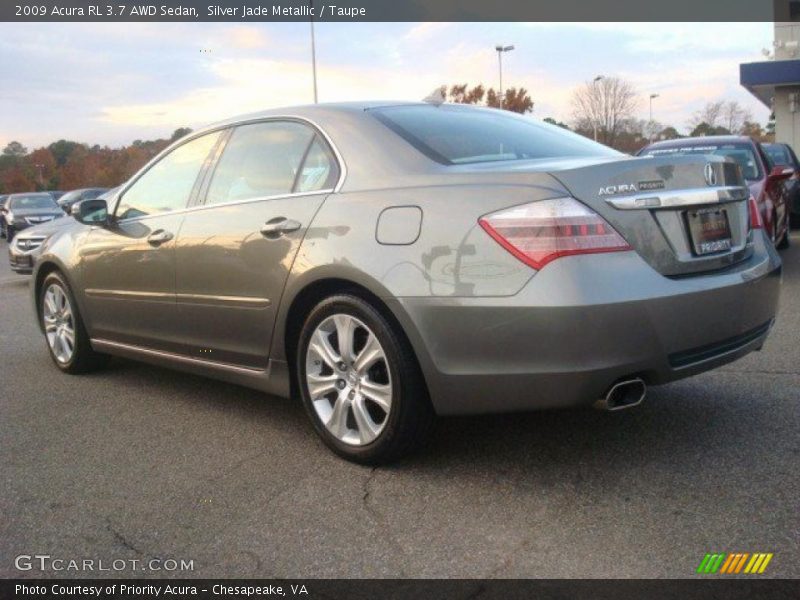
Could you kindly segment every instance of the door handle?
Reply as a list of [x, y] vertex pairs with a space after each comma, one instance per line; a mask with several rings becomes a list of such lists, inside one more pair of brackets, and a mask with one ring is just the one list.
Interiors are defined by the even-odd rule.
[[293, 232], [301, 228], [301, 223], [295, 220], [287, 219], [284, 217], [276, 217], [266, 222], [259, 232], [264, 236], [270, 239], [276, 239], [284, 234]]
[[151, 245], [156, 247], [166, 242], [170, 241], [173, 237], [173, 233], [163, 230], [156, 230], [147, 238], [147, 242]]

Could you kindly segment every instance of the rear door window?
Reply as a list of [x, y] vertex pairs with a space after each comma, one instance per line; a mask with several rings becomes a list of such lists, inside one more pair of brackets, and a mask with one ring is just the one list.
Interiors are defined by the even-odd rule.
[[326, 144], [320, 140], [315, 131], [305, 124], [289, 121], [268, 121], [238, 126], [234, 131], [215, 169], [207, 194], [206, 204], [216, 204], [286, 195], [295, 192], [307, 192], [332, 188], [338, 174], [336, 164]]

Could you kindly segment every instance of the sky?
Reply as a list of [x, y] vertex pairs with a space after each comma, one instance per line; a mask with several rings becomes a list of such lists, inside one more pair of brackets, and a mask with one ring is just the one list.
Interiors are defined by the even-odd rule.
[[[309, 23], [24, 23], [0, 23], [0, 148], [15, 139], [30, 149], [63, 139], [117, 147], [138, 139], [168, 137], [177, 127], [196, 127], [235, 115], [270, 108], [313, 102]], [[660, 94], [653, 102], [653, 119], [684, 132], [693, 113], [712, 100], [733, 99], [751, 110], [757, 121], [765, 125], [770, 112], [738, 84], [739, 63], [764, 60], [760, 50], [772, 47], [773, 25], [769, 23], [316, 23], [319, 102], [354, 100], [420, 100], [441, 84], [465, 83], [498, 86], [497, 44], [514, 44], [517, 49], [503, 56], [503, 86], [525, 86], [535, 103], [533, 117], [572, 121], [571, 96], [576, 87], [598, 75], [623, 77], [633, 83], [640, 96], [636, 117], [647, 120], [649, 94]]]

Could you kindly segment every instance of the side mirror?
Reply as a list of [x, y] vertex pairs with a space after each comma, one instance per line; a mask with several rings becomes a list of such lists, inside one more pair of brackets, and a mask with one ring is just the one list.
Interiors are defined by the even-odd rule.
[[88, 199], [73, 204], [71, 208], [71, 215], [80, 222], [86, 224], [107, 224], [109, 219], [107, 201], [100, 199]]
[[782, 166], [774, 166], [769, 174], [769, 178], [774, 180], [779, 181], [786, 179], [790, 177], [794, 174], [794, 170], [790, 167]]

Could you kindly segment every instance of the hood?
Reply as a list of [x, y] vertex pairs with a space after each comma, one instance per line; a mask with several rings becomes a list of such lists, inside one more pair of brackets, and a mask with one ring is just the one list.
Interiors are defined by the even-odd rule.
[[48, 237], [53, 233], [64, 228], [72, 223], [78, 223], [74, 219], [63, 217], [64, 218], [59, 218], [37, 225], [28, 228], [19, 233], [17, 237], [21, 238], [36, 237]]

